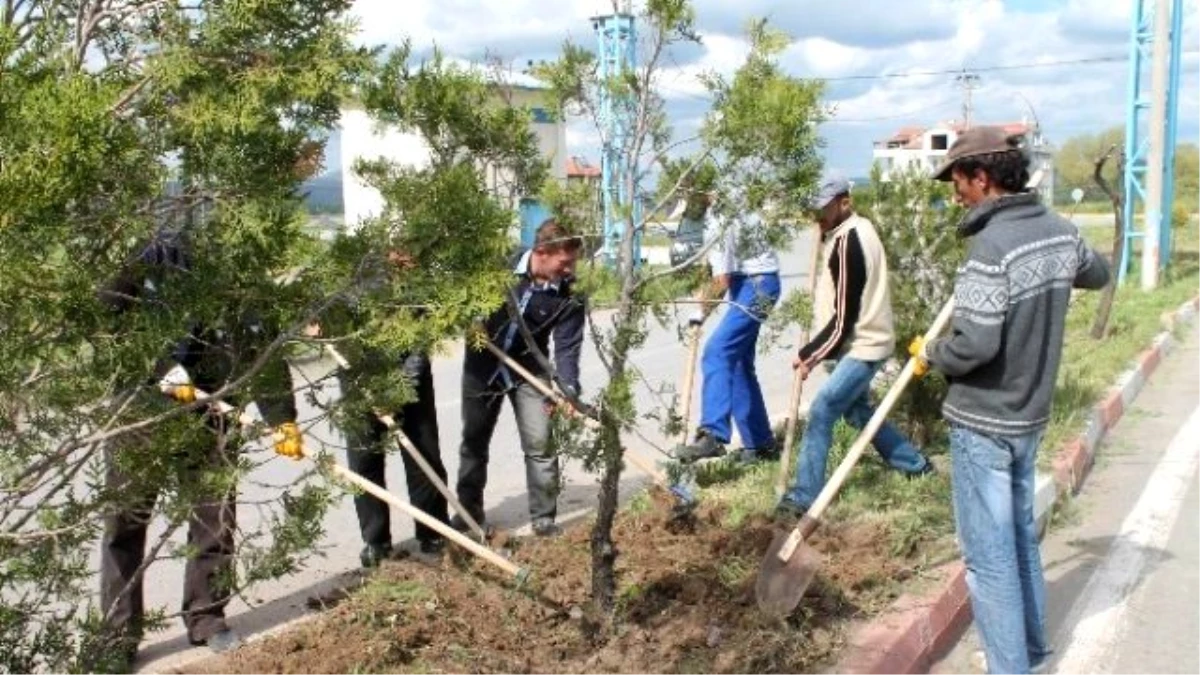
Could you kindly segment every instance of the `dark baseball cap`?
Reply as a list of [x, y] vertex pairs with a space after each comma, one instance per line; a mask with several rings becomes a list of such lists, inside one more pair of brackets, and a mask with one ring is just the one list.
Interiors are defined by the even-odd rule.
[[1020, 148], [1022, 140], [1021, 134], [1011, 134], [1001, 126], [977, 126], [966, 130], [960, 134], [949, 149], [944, 161], [933, 176], [937, 180], [945, 182], [951, 180], [951, 171], [955, 163], [961, 159], [974, 156], [1003, 152]]

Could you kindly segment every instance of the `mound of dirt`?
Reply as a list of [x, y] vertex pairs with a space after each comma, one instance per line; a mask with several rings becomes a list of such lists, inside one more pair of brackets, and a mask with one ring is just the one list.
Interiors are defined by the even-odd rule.
[[319, 618], [285, 634], [253, 643], [231, 655], [210, 659], [195, 666], [198, 672], [748, 672], [811, 672], [831, 663], [840, 649], [848, 622], [888, 603], [893, 582], [910, 575], [911, 563], [891, 556], [879, 544], [885, 534], [878, 525], [832, 526], [822, 529], [812, 542], [825, 556], [824, 567], [797, 610], [784, 623], [767, 619], [756, 609], [753, 586], [760, 559], [775, 531], [767, 519], [750, 520], [734, 531], [721, 527], [721, 511], [703, 506], [687, 528], [669, 522], [670, 498], [657, 493], [647, 513], [622, 512], [613, 533], [618, 550], [618, 606], [611, 623], [603, 623], [589, 611], [590, 567], [589, 526], [575, 527], [556, 540], [516, 539], [510, 542], [514, 560], [533, 569], [536, 578], [522, 591], [484, 565], [456, 551], [436, 565], [407, 560], [386, 563], [357, 591]]

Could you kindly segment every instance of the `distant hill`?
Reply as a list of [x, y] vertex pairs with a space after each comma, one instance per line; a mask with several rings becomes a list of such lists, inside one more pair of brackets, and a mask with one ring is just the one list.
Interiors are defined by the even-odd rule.
[[330, 172], [315, 177], [302, 184], [301, 192], [305, 194], [305, 203], [311, 213], [318, 214], [342, 214], [344, 209], [341, 174]]

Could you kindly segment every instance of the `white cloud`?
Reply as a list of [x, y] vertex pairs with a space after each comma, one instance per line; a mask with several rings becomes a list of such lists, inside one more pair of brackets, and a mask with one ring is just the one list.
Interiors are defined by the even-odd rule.
[[[708, 70], [729, 74], [743, 61], [747, 47], [740, 34], [748, 17], [765, 14], [798, 39], [781, 58], [786, 69], [795, 75], [828, 78], [827, 99], [837, 107], [837, 118], [823, 128], [826, 163], [854, 175], [864, 173], [871, 160], [871, 141], [883, 138], [899, 127], [961, 117], [962, 92], [950, 71], [975, 67], [981, 79], [973, 98], [977, 121], [1008, 121], [1036, 115], [1053, 143], [1124, 123], [1129, 70], [1126, 63], [1063, 64], [1083, 59], [1124, 58], [1128, 52], [1130, 3], [1107, 0], [1065, 0], [1020, 11], [997, 0], [851, 0], [841, 3], [794, 0], [786, 4], [768, 0], [694, 0], [704, 45], [675, 51], [661, 74], [660, 86], [680, 138], [694, 130], [707, 105], [707, 94], [697, 77]], [[487, 51], [521, 63], [526, 59], [552, 58], [566, 37], [588, 47], [594, 42], [590, 17], [612, 10], [609, 0], [487, 0], [356, 0], [354, 12], [362, 22], [362, 44], [398, 43], [408, 36], [419, 50], [434, 42], [454, 57], [477, 58]], [[1187, 56], [1181, 78], [1179, 139], [1194, 142], [1200, 132], [1197, 87], [1198, 58]], [[598, 137], [591, 122], [573, 121], [567, 131], [572, 153], [597, 157]], [[1185, 50], [1197, 50], [1199, 0], [1185, 0]]]

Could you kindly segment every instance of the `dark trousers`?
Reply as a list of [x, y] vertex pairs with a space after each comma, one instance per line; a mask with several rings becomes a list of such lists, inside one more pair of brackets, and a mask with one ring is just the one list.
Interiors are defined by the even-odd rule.
[[[448, 522], [446, 500], [406, 451], [400, 450], [383, 424], [372, 416], [356, 429], [347, 429], [347, 461], [350, 469], [386, 489], [386, 453], [392, 448], [401, 454], [411, 504], [442, 522]], [[405, 406], [394, 416], [400, 428], [445, 484], [447, 476], [440, 454], [435, 398], [431, 368], [427, 360], [415, 375], [415, 385], [418, 397], [416, 401]], [[363, 493], [355, 496], [354, 501], [364, 543], [373, 546], [391, 545], [390, 512], [387, 503], [371, 495]], [[431, 541], [441, 537], [430, 528], [418, 522], [415, 529], [419, 541]]]
[[[121, 510], [106, 516], [101, 548], [101, 611], [110, 615], [105, 625], [109, 634], [134, 644], [142, 637], [144, 611], [143, 576], [137, 572], [144, 560], [147, 530], [160, 489], [160, 485], [146, 485], [121, 470], [117, 456], [129, 448], [152, 446], [152, 431], [127, 435], [108, 449], [106, 474], [107, 488], [111, 493], [129, 495], [129, 500]], [[236, 491], [201, 496], [189, 516], [187, 542], [191, 553], [185, 565], [182, 611], [189, 640], [201, 643], [225, 628], [224, 609], [229, 600], [234, 544]], [[182, 484], [192, 486], [204, 484], [201, 477], [205, 469], [226, 466], [236, 461], [237, 449], [234, 439], [218, 420], [207, 426], [214, 436], [194, 462], [190, 461], [179, 479]]]
[[550, 444], [550, 417], [545, 408], [545, 398], [531, 385], [516, 379], [513, 387], [507, 387], [500, 381], [488, 384], [493, 372], [476, 373], [468, 366], [464, 371], [462, 390], [462, 410], [463, 438], [460, 450], [460, 465], [456, 494], [464, 507], [481, 521], [484, 514], [483, 496], [487, 481], [490, 442], [506, 395], [512, 403], [524, 455], [530, 516], [534, 519], [555, 519], [558, 494], [560, 490], [560, 463]]

